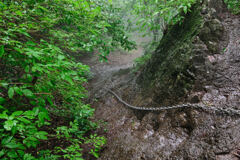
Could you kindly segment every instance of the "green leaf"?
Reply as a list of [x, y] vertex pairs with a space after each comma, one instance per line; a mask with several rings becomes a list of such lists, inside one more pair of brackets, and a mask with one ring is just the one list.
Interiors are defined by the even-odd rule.
[[2, 57], [5, 51], [4, 50], [4, 46], [2, 46], [4, 45], [0, 46], [0, 59]]
[[28, 148], [32, 147], [36, 147], [38, 143], [38, 140], [34, 137], [28, 137], [23, 140], [23, 144], [25, 144]]
[[11, 149], [19, 148], [20, 149], [25, 149], [25, 147], [20, 143], [16, 143], [13, 141], [9, 143], [4, 146]]
[[19, 11], [14, 12], [17, 13], [15, 14], [21, 17], [23, 16], [22, 12], [18, 10]]
[[17, 158], [18, 157], [17, 153], [13, 150], [12, 150], [6, 154], [11, 158]]
[[18, 120], [23, 122], [27, 124], [28, 124], [32, 122], [26, 119], [27, 118], [20, 117], [16, 119], [18, 119]]
[[49, 119], [49, 117], [47, 113], [45, 112], [40, 112], [38, 115], [38, 116], [40, 123], [42, 123], [43, 124], [45, 120], [45, 119]]
[[25, 66], [25, 69], [24, 69], [27, 74], [30, 70], [30, 69], [29, 65]]
[[3, 104], [5, 102], [5, 98], [1, 97], [0, 98], [0, 104]]
[[21, 90], [19, 87], [13, 87], [16, 94], [22, 95]]
[[62, 55], [58, 55], [58, 60], [62, 60], [66, 57]]
[[39, 110], [39, 107], [35, 107], [34, 109], [33, 107], [34, 116], [37, 116], [39, 112], [40, 108]]
[[47, 100], [50, 104], [51, 106], [54, 105], [53, 100], [52, 102], [52, 97], [48, 96], [47, 99]]
[[6, 151], [5, 150], [1, 150], [0, 153], [0, 158], [4, 155]]
[[26, 154], [25, 153], [23, 150], [17, 150], [17, 151], [21, 158], [22, 157]]
[[[19, 126], [20, 125], [16, 125], [12, 127], [11, 131], [12, 135], [14, 135], [18, 132], [17, 131], [19, 128]], [[18, 127], [17, 129], [17, 126], [18, 126]], [[16, 120], [16, 122], [17, 122], [17, 121]]]
[[11, 116], [15, 116], [13, 117], [19, 116], [24, 112], [22, 111], [17, 111], [13, 112]]
[[13, 98], [14, 94], [14, 88], [12, 86], [8, 91], [8, 95], [10, 99]]
[[23, 114], [24, 116], [30, 119], [34, 118], [35, 113], [32, 111], [25, 111]]
[[75, 85], [74, 84], [71, 77], [67, 76], [66, 78], [65, 76], [65, 80], [71, 84], [71, 85]]
[[2, 112], [0, 115], [0, 119], [8, 119], [8, 115], [6, 113], [8, 112], [6, 111]]
[[184, 6], [183, 9], [185, 14], [186, 14], [188, 9], [187, 6]]
[[[23, 160], [37, 160], [35, 157], [30, 154], [26, 153], [28, 154], [24, 154]], [[41, 158], [42, 158], [42, 157], [41, 156]]]
[[27, 33], [25, 28], [20, 28], [22, 29], [16, 30], [16, 31], [26, 36], [31, 38], [31, 36]]
[[7, 144], [12, 140], [13, 136], [10, 136], [3, 138], [1, 142], [2, 146], [3, 145]]
[[48, 133], [44, 131], [40, 131], [35, 134], [36, 138], [43, 140], [47, 140], [47, 136], [45, 136], [49, 134]]
[[7, 88], [8, 87], [8, 83], [0, 83], [0, 84], [2, 87]]
[[10, 131], [12, 128], [16, 123], [15, 124], [13, 120], [7, 120], [6, 122], [5, 120], [4, 128], [8, 131]]
[[32, 91], [28, 89], [24, 89], [23, 91], [22, 89], [23, 94], [27, 97], [33, 97], [33, 95]]

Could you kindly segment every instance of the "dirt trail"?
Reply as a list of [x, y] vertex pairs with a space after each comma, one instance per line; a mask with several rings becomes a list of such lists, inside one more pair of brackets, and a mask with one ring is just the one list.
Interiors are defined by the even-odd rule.
[[94, 54], [86, 56], [81, 62], [86, 65], [90, 66], [91, 72], [93, 73], [93, 77], [94, 78], [89, 81], [88, 91], [89, 90], [90, 99], [94, 98], [98, 98], [102, 96], [100, 90], [104, 89], [103, 85], [107, 87], [110, 83], [106, 83], [112, 78], [114, 74], [117, 74], [126, 73], [130, 71], [129, 69], [133, 67], [135, 59], [143, 55], [144, 53], [144, 45], [148, 42], [150, 42], [151, 38], [149, 37], [142, 37], [139, 33], [135, 32], [134, 32], [132, 37], [131, 40], [135, 41], [137, 45], [136, 49], [128, 52], [123, 50], [119, 49], [111, 53], [110, 54], [107, 58], [108, 58], [108, 62], [100, 62], [99, 59], [98, 55]]
[[[117, 101], [112, 95], [105, 93], [105, 96], [93, 104], [96, 109], [95, 119], [108, 122], [106, 135], [108, 142], [99, 159], [104, 160], [160, 160], [171, 159], [175, 160], [182, 159], [201, 159], [234, 160], [240, 159], [233, 154], [236, 153], [240, 143], [240, 122], [239, 117], [233, 117], [206, 113], [192, 109], [155, 112], [133, 111]], [[222, 16], [224, 28], [228, 33], [228, 40], [226, 49], [224, 49], [224, 53], [208, 56], [208, 63], [210, 63], [214, 72], [212, 80], [204, 87], [206, 91], [203, 94], [201, 101], [207, 104], [216, 104], [220, 106], [230, 106], [236, 109], [240, 109], [240, 23], [240, 17], [227, 14]], [[120, 74], [114, 75], [121, 70], [126, 70], [133, 65], [133, 60], [142, 54], [142, 48], [140, 47], [131, 55], [124, 53], [119, 54], [116, 52], [111, 55], [107, 64], [96, 63], [94, 56], [86, 60], [84, 63], [90, 65], [96, 77], [91, 82], [92, 89], [91, 93], [97, 93], [102, 88], [111, 85], [105, 82], [111, 78], [114, 83], [126, 81], [130, 79], [128, 74]], [[118, 85], [119, 89], [122, 87], [128, 87], [128, 85]], [[104, 95], [96, 95], [100, 97]]]

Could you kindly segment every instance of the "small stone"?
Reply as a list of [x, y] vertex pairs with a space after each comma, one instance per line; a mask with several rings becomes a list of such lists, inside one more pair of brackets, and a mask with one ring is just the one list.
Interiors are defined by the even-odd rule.
[[185, 127], [188, 126], [187, 114], [185, 113], [183, 113], [178, 116], [179, 123], [181, 127]]
[[217, 61], [215, 57], [213, 56], [209, 56], [207, 57], [210, 62], [210, 63], [215, 64], [216, 64]]

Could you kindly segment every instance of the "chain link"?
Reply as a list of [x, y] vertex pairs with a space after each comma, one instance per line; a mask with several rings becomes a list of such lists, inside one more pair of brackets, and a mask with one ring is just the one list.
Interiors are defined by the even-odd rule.
[[122, 103], [128, 107], [132, 109], [138, 110], [149, 111], [159, 111], [175, 109], [184, 108], [189, 108], [202, 109], [206, 111], [209, 111], [221, 113], [229, 115], [235, 115], [240, 116], [240, 110], [236, 110], [228, 107], [229, 108], [223, 108], [217, 107], [213, 105], [195, 104], [188, 103], [184, 104], [175, 105], [171, 106], [153, 107], [142, 107], [134, 106], [129, 104], [123, 100], [114, 92], [112, 90], [106, 89], [109, 92], [113, 95]]

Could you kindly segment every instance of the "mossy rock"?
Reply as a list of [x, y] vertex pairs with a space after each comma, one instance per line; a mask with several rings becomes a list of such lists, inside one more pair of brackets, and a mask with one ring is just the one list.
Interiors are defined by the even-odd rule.
[[[205, 63], [205, 59], [208, 54], [213, 54], [219, 51], [218, 42], [222, 35], [224, 30], [222, 25], [220, 21], [215, 17], [214, 9], [208, 8], [199, 2], [193, 6], [192, 11], [187, 14], [181, 24], [177, 24], [173, 26], [169, 27], [168, 32], [164, 35], [152, 57], [146, 65], [143, 71], [138, 78], [138, 82], [145, 90], [147, 95], [151, 95], [155, 97], [154, 100], [159, 103], [167, 103], [172, 98], [172, 102], [176, 102], [184, 98], [191, 89], [194, 84], [196, 79], [195, 74], [200, 67], [200, 69], [204, 68]], [[197, 59], [201, 59], [198, 66], [194, 63]], [[206, 11], [202, 15], [204, 8]]]

